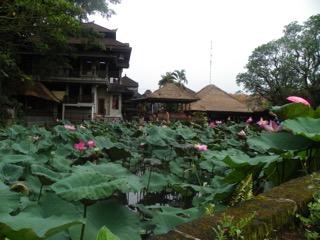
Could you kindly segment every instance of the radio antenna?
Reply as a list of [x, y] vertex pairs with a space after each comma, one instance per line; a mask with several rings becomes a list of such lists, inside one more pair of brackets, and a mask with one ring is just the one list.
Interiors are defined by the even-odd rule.
[[212, 39], [210, 42], [210, 73], [209, 82], [211, 85], [212, 81]]

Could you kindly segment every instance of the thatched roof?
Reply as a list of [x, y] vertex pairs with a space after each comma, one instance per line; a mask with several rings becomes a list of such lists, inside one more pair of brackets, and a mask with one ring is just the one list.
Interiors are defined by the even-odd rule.
[[38, 82], [34, 82], [34, 84], [26, 89], [25, 93], [23, 94], [26, 96], [31, 96], [39, 98], [50, 101], [56, 102], [60, 102], [60, 100], [45, 86], [42, 83]]
[[201, 111], [222, 112], [251, 112], [251, 110], [244, 104], [239, 101], [235, 98], [219, 88], [214, 85], [210, 84], [205, 87], [199, 91], [196, 95], [200, 100], [191, 104], [191, 111]]
[[188, 88], [182, 85], [178, 85], [173, 83], [168, 83], [162, 87], [152, 93], [145, 98], [149, 101], [158, 102], [193, 102], [198, 100], [199, 99], [196, 95], [195, 92]]

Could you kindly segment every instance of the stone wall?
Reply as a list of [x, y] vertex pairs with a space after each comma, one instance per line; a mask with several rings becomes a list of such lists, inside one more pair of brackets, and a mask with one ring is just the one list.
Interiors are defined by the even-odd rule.
[[275, 187], [268, 191], [259, 195], [248, 201], [243, 202], [234, 207], [230, 207], [223, 213], [218, 213], [212, 216], [207, 216], [179, 226], [172, 230], [168, 233], [163, 235], [155, 236], [152, 240], [166, 240], [170, 239], [181, 240], [214, 240], [214, 233], [212, 229], [222, 218], [224, 213], [228, 215], [233, 216], [235, 221], [244, 217], [247, 217], [255, 211], [255, 216], [252, 221], [245, 230], [245, 240], [254, 240], [265, 239], [265, 237], [276, 230], [282, 229], [289, 225], [293, 225], [296, 213], [302, 213], [306, 211], [308, 203], [313, 200], [313, 195], [315, 192], [320, 190], [320, 174], [315, 174], [295, 179], [292, 180]]

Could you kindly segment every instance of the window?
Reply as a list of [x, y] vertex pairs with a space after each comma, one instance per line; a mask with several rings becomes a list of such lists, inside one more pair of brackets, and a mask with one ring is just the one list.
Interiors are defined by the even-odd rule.
[[119, 96], [117, 95], [113, 95], [112, 98], [112, 109], [117, 109], [115, 110], [119, 109]]
[[98, 114], [101, 115], [105, 115], [105, 102], [104, 98], [99, 98], [98, 101]]
[[88, 60], [85, 60], [82, 65], [82, 75], [90, 75], [92, 70], [92, 61]]
[[119, 78], [111, 77], [110, 78], [110, 83], [113, 84], [119, 84]]

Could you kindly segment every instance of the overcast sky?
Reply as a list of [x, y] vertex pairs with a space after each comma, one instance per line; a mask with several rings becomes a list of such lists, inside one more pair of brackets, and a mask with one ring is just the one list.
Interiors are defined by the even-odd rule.
[[303, 22], [313, 15], [320, 13], [320, 0], [192, 0], [122, 0], [121, 4], [111, 7], [116, 11], [116, 15], [107, 20], [97, 16], [91, 18], [96, 23], [110, 29], [117, 29], [117, 39], [122, 42], [129, 43], [132, 48], [130, 63], [130, 68], [123, 70], [125, 74], [139, 83], [139, 92], [143, 93], [147, 89], [156, 90], [162, 74], [171, 71], [185, 69], [187, 78], [189, 82], [188, 87], [196, 91], [209, 84], [210, 76], [210, 44], [212, 40], [212, 83], [228, 92], [235, 92], [240, 89], [235, 80], [238, 73], [243, 72], [249, 56], [257, 46], [280, 37], [284, 26], [293, 21]]

